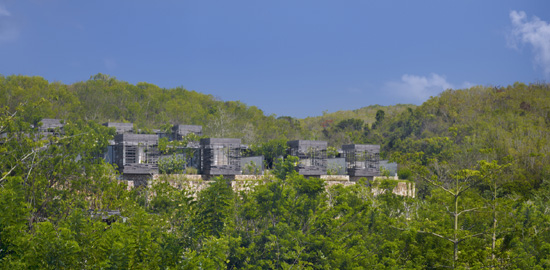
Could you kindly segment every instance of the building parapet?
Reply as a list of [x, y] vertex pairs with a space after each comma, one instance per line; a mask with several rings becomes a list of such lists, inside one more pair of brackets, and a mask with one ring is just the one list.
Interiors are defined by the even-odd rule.
[[133, 123], [125, 123], [111, 122], [102, 123], [104, 124], [102, 125], [110, 128], [115, 128], [117, 134], [129, 133], [133, 132]]

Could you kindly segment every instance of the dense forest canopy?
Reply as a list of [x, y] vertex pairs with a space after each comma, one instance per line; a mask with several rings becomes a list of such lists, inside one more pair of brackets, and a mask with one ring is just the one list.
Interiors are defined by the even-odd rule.
[[[29, 76], [0, 76], [0, 269], [382, 269], [432, 269], [449, 268], [550, 269], [550, 85], [517, 83], [504, 87], [475, 87], [459, 90], [448, 90], [420, 105], [373, 106], [303, 119], [265, 115], [260, 109], [235, 101], [220, 101], [211, 96], [181, 88], [163, 89], [148, 83], [129, 84], [103, 74], [96, 74], [87, 81], [67, 85]], [[205, 136], [241, 138], [250, 145], [251, 154], [264, 154], [273, 173], [248, 192], [235, 192], [222, 177], [197, 194], [174, 187], [162, 176], [148, 188], [128, 189], [123, 181], [117, 180], [115, 170], [98, 157], [115, 132], [99, 123], [108, 122], [132, 122], [144, 132], [166, 128], [172, 124], [203, 124]], [[286, 141], [292, 139], [327, 140], [333, 148], [348, 143], [380, 144], [384, 156], [398, 162], [400, 178], [416, 182], [417, 194], [415, 198], [397, 196], [389, 191], [375, 197], [370, 183], [361, 181], [354, 185], [326, 187], [326, 182], [317, 178], [304, 178], [292, 170], [295, 159], [277, 160], [285, 151]], [[43, 118], [60, 118], [65, 120], [65, 133], [43, 137], [33, 127]], [[378, 187], [390, 191], [396, 183], [386, 180]], [[117, 210], [121, 214], [108, 217], [107, 210]]]

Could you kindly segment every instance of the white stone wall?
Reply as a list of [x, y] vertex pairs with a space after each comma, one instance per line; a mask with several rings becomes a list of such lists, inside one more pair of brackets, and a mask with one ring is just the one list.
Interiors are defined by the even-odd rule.
[[[196, 194], [207, 187], [212, 181], [206, 179], [201, 175], [191, 175], [181, 174], [161, 175], [153, 175], [152, 181], [166, 180], [175, 188], [188, 190]], [[385, 191], [376, 187], [378, 183], [385, 179], [396, 181], [398, 181], [392, 192], [397, 195], [402, 196], [415, 197], [416, 192], [415, 187], [415, 183], [404, 180], [400, 181], [395, 177], [376, 177], [372, 180], [373, 186], [372, 191], [375, 196], [384, 192]], [[235, 179], [231, 181], [231, 186], [235, 192], [247, 191], [251, 190], [256, 186], [267, 181], [271, 181], [271, 176], [261, 175], [235, 175]], [[350, 186], [356, 184], [357, 182], [349, 180], [349, 176], [345, 175], [322, 175], [320, 178], [325, 180], [326, 188], [336, 185]], [[128, 181], [128, 190], [132, 189], [134, 186], [134, 181]]]

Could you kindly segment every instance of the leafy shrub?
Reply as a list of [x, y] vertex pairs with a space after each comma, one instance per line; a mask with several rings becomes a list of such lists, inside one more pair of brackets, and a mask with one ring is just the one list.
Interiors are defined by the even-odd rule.
[[399, 179], [408, 179], [410, 178], [412, 174], [411, 170], [407, 169], [408, 168], [403, 168], [398, 171], [398, 175]]

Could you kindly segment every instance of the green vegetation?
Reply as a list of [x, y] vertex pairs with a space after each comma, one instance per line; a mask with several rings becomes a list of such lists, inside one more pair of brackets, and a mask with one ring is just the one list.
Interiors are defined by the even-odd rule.
[[[206, 136], [215, 137], [242, 138], [244, 143], [253, 144], [263, 144], [273, 140], [317, 139], [328, 140], [331, 146], [339, 147], [342, 143], [356, 142], [362, 138], [363, 128], [374, 122], [377, 110], [383, 109], [389, 117], [407, 109], [404, 105], [384, 107], [380, 106], [372, 106], [349, 112], [338, 112], [315, 118], [308, 118], [301, 120], [285, 116], [276, 118], [273, 114], [268, 116], [255, 106], [248, 106], [238, 101], [220, 101], [211, 96], [181, 88], [163, 89], [151, 84], [143, 82], [133, 85], [104, 74], [96, 74], [86, 81], [67, 85], [57, 82], [50, 83], [42, 78], [16, 75], [4, 77], [0, 75], [0, 105], [9, 107], [11, 112], [22, 103], [26, 110], [23, 116], [25, 121], [36, 124], [43, 118], [57, 118], [71, 120], [78, 119], [100, 123], [109, 122], [133, 122], [136, 128], [146, 132], [156, 129], [166, 130], [172, 124], [202, 125]], [[350, 131], [352, 135], [343, 134]]]
[[368, 139], [382, 145], [382, 151], [406, 164], [404, 155], [420, 157], [424, 166], [431, 158], [465, 168], [475, 167], [479, 160], [495, 160], [500, 164], [510, 163], [510, 166], [502, 176], [502, 188], [506, 194], [517, 193], [529, 199], [533, 191], [538, 190], [545, 180], [550, 179], [550, 87], [546, 84], [536, 84], [528, 85], [517, 83], [512, 86], [501, 88], [474, 87], [466, 90], [450, 90], [443, 92], [440, 96], [432, 98], [416, 109], [411, 109], [391, 119], [386, 118], [376, 131], [369, 134]]
[[154, 129], [166, 129], [167, 124], [177, 124], [202, 125], [206, 136], [217, 137], [242, 138], [245, 143], [260, 143], [275, 139], [287, 139], [308, 138], [308, 131], [295, 126], [291, 123], [294, 119], [277, 119], [273, 116], [265, 116], [261, 110], [253, 106], [249, 106], [237, 101], [219, 101], [212, 96], [186, 90], [180, 87], [171, 89], [162, 89], [149, 83], [140, 83], [133, 85], [103, 74], [97, 74], [87, 81], [66, 85], [57, 82], [51, 83], [39, 77], [17, 76], [0, 76], [0, 105], [9, 107], [11, 112], [22, 103], [25, 108], [22, 118], [27, 122], [36, 124], [43, 118], [57, 118], [71, 120], [78, 119], [100, 123], [109, 122], [133, 122], [136, 128], [146, 131]]
[[[202, 94], [182, 89], [162, 89], [146, 83], [131, 85], [99, 73], [88, 81], [67, 85], [51, 83], [37, 77], [14, 76], [0, 77], [0, 223], [0, 269], [383, 269], [550, 269], [550, 87], [546, 84], [516, 84], [503, 88], [475, 87], [463, 90], [449, 90], [419, 106], [368, 107], [352, 112], [341, 112], [300, 120], [284, 117], [265, 116], [259, 109], [236, 102], [223, 102]], [[108, 121], [132, 121], [141, 129], [161, 128], [167, 123], [202, 124], [206, 134], [247, 138], [252, 153], [265, 155], [274, 173], [248, 191], [234, 192], [227, 179], [219, 178], [194, 196], [190, 190], [173, 186], [162, 176], [147, 189], [142, 187], [128, 190], [124, 182], [117, 180], [114, 169], [99, 157], [115, 132], [97, 123]], [[347, 142], [380, 144], [386, 156], [400, 163], [398, 175], [416, 183], [417, 196], [413, 198], [383, 192], [375, 196], [370, 184], [363, 180], [352, 186], [337, 185], [327, 188], [323, 179], [302, 177], [293, 170], [298, 159], [291, 157], [279, 160], [287, 140], [298, 139], [329, 139], [332, 146]], [[42, 137], [33, 126], [44, 117], [65, 119], [64, 134]], [[390, 190], [396, 187], [397, 181], [382, 180], [378, 188]], [[166, 143], [164, 151], [170, 153], [177, 146]], [[121, 214], [108, 217], [108, 210], [118, 210]], [[321, 125], [330, 119], [333, 124]]]

